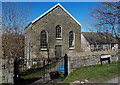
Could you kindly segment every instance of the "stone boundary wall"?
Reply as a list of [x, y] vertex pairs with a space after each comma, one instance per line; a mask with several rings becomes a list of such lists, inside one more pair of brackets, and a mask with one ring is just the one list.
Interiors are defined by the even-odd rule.
[[2, 59], [0, 57], [0, 85], [2, 82]]
[[[120, 53], [118, 53], [118, 50], [113, 50], [111, 51], [112, 50], [106, 51], [92, 52], [88, 52], [74, 53], [75, 52], [68, 53], [69, 62], [68, 60], [69, 63], [68, 64], [69, 66], [68, 67], [69, 71], [71, 68], [79, 68], [79, 67], [92, 65], [101, 64], [100, 61], [100, 56], [103, 54], [110, 54], [111, 56], [110, 60], [112, 61], [110, 62], [117, 61], [118, 61], [118, 57], [120, 56]], [[108, 61], [103, 61], [106, 62]]]
[[14, 69], [14, 59], [13, 58], [5, 59], [0, 58], [0, 63], [2, 63], [2, 66], [0, 68], [0, 80], [1, 78], [0, 84], [3, 83], [13, 83]]

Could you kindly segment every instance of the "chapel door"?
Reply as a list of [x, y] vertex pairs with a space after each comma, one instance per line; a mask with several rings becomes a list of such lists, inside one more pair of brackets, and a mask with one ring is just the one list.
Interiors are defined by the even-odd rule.
[[56, 45], [55, 48], [55, 57], [61, 57], [62, 53], [62, 46], [60, 45]]

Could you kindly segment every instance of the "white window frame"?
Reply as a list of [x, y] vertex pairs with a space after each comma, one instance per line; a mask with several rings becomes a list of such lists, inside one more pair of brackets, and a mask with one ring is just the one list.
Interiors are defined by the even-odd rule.
[[[46, 42], [48, 46], [48, 32], [46, 30], [42, 30], [41, 32], [43, 31], [47, 32], [46, 33], [47, 42]], [[47, 51], [48, 50], [47, 46], [46, 48], [41, 48], [40, 46], [41, 50], [43, 51]], [[41, 47], [41, 39], [40, 41], [40, 45]], [[40, 33], [40, 37], [41, 37], [41, 33]]]
[[[75, 33], [72, 31], [73, 32], [73, 42], [72, 42], [72, 47], [70, 47], [70, 45], [69, 45], [69, 49], [75, 49]], [[72, 32], [70, 31], [69, 33]], [[70, 36], [70, 35], [69, 35]], [[69, 38], [70, 38], [70, 37]], [[69, 41], [70, 42], [70, 41]]]
[[[61, 37], [60, 38], [56, 37], [57, 40], [61, 40], [62, 38], [62, 28], [59, 24], [60, 28], [61, 28], [61, 34], [60, 32]], [[57, 27], [59, 25], [56, 26]], [[56, 27], [55, 29], [56, 30]]]

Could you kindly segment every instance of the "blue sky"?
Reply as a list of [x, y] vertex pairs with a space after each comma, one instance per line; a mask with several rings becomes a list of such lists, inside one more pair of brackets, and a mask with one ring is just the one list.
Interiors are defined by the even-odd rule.
[[[74, 17], [77, 21], [78, 19], [78, 22], [82, 24], [82, 30], [80, 31], [89, 31], [87, 30], [86, 30], [85, 25], [87, 24], [85, 20], [89, 15], [91, 11], [91, 7], [99, 3], [87, 2], [60, 2], [60, 4]], [[32, 3], [32, 9], [31, 10], [32, 14], [31, 12], [32, 16], [31, 14], [32, 20], [33, 20], [38, 17], [45, 12], [51, 8], [59, 2], [54, 2], [44, 3], [40, 2], [38, 3]]]
[[3, 2], [111, 2], [109, 1], [115, 2], [120, 0], [0, 0]]
[[[88, 24], [86, 20], [85, 22], [86, 18], [88, 21], [90, 17], [89, 15], [92, 10], [91, 11], [92, 6], [99, 5], [99, 3], [97, 2], [59, 2], [75, 19], [81, 24], [82, 24], [82, 28], [81, 31], [83, 32], [88, 31], [90, 31], [86, 29], [86, 25]], [[41, 15], [45, 12], [49, 10], [51, 8], [58, 3], [58, 2], [29, 2], [31, 3], [25, 2], [18, 2], [17, 5], [18, 6], [22, 9], [23, 7], [29, 4], [30, 4], [31, 9], [30, 10], [30, 21], [32, 21]], [[4, 3], [3, 4], [4, 6]]]

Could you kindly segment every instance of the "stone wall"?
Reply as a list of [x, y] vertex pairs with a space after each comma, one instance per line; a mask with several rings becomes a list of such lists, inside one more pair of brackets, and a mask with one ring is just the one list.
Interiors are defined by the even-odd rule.
[[[61, 45], [62, 47], [62, 51], [61, 56], [63, 56], [70, 51], [74, 51], [79, 52], [81, 51], [80, 42], [81, 44], [80, 40], [81, 40], [80, 34], [81, 26], [74, 21], [75, 20], [68, 15], [70, 14], [68, 14], [59, 6], [56, 7], [52, 10], [50, 11], [42, 17], [35, 22], [30, 24], [27, 28], [26, 26], [25, 33], [25, 45], [26, 43], [25, 52], [25, 57], [28, 58], [35, 58], [44, 57], [48, 57], [48, 55], [47, 50], [41, 50], [40, 43], [41, 39], [40, 41], [40, 34], [42, 30], [43, 30], [47, 31], [48, 35], [48, 45], [49, 53], [49, 57], [54, 58], [52, 57], [56, 57], [55, 54], [56, 51], [55, 48], [57, 45]], [[72, 31], [75, 33], [75, 48], [73, 49], [69, 49], [69, 32]], [[57, 25], [60, 25], [62, 28], [62, 39], [56, 39], [56, 29], [55, 29]]]
[[70, 70], [72, 68], [78, 68], [82, 66], [86, 66], [100, 64], [100, 56], [103, 54], [110, 54], [111, 56], [110, 60], [111, 58], [111, 62], [116, 61], [118, 61], [118, 56], [120, 56], [120, 53], [119, 55], [118, 51], [100, 51], [98, 52], [91, 52], [77, 53], [71, 53], [73, 52], [69, 53], [68, 52], [69, 62], [70, 67], [69, 65]]
[[2, 82], [2, 59], [0, 57], [0, 85]]
[[0, 70], [0, 81], [1, 79], [0, 84], [3, 83], [13, 83], [14, 67], [14, 59], [13, 58], [9, 59], [4, 59], [0, 58], [1, 65]]
[[15, 34], [2, 34], [0, 31], [0, 84], [3, 83], [13, 83], [13, 78], [14, 66], [14, 62], [13, 64], [14, 60], [14, 57], [24, 57], [24, 36], [19, 35]]

